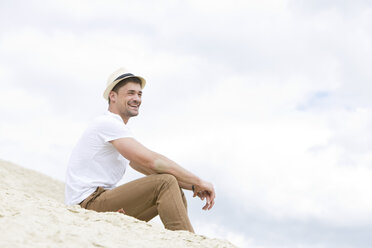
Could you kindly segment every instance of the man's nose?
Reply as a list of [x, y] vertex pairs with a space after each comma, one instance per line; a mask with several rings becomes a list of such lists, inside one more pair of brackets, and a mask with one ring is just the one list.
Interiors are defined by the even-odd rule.
[[139, 95], [135, 95], [134, 98], [135, 101], [140, 102], [141, 102], [141, 97]]

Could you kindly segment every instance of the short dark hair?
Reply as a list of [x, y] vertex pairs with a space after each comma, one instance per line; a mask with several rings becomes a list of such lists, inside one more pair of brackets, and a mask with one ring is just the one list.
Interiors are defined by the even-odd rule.
[[[136, 83], [141, 85], [142, 88], [142, 82], [139, 78], [135, 77], [128, 77], [130, 78], [126, 78], [122, 80], [115, 85], [111, 91], [113, 91], [117, 93], [118, 93], [119, 89], [124, 86], [128, 83], [130, 82], [132, 83]], [[108, 97], [108, 103], [110, 103], [110, 97]]]

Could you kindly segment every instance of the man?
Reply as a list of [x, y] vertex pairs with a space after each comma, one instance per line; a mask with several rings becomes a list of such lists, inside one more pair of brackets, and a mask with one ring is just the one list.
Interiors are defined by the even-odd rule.
[[[130, 118], [138, 115], [142, 99], [142, 90], [147, 82], [142, 77], [136, 76], [121, 68], [110, 75], [103, 97], [109, 102], [108, 112], [94, 120], [81, 137], [71, 154], [66, 175], [66, 181], [65, 200], [68, 205], [78, 204], [82, 207], [100, 212], [117, 211], [145, 221], [149, 221], [158, 214], [165, 227], [170, 230], [183, 230], [194, 231], [187, 214], [187, 203], [182, 189], [191, 190], [202, 200], [206, 199], [206, 203], [202, 210], [210, 209], [214, 206], [215, 192], [212, 184], [201, 179], [166, 157], [150, 150], [135, 140], [132, 134], [126, 125]], [[115, 186], [124, 174], [128, 162], [132, 168], [147, 176], [117, 187]]]

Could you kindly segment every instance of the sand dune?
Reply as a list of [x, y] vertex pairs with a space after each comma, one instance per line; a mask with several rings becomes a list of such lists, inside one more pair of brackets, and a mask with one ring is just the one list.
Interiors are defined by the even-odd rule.
[[33, 247], [161, 247], [235, 247], [230, 242], [216, 239], [212, 239], [184, 231], [170, 231], [119, 213], [99, 213], [83, 209], [78, 206], [67, 207], [63, 202], [64, 187], [63, 183], [31, 170], [26, 169], [0, 159], [0, 248]]

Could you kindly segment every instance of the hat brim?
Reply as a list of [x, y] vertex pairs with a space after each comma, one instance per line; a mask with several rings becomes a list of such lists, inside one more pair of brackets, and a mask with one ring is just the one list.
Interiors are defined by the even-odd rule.
[[109, 94], [116, 85], [123, 80], [129, 78], [136, 78], [140, 79], [141, 83], [141, 87], [142, 89], [144, 88], [146, 84], [146, 80], [143, 78], [139, 76], [131, 76], [124, 77], [114, 81], [108, 85], [107, 86], [104, 92], [103, 96], [107, 101], [108, 99]]

